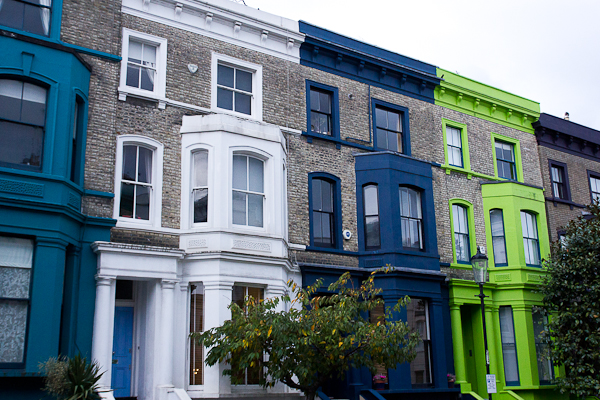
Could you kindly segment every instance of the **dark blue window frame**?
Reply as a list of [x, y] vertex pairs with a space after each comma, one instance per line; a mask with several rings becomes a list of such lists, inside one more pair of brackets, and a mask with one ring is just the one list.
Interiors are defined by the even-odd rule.
[[[313, 172], [308, 175], [309, 185], [308, 190], [309, 206], [310, 248], [326, 250], [343, 250], [342, 225], [341, 202], [341, 180], [334, 175], [323, 172]], [[312, 198], [313, 194], [313, 179], [321, 179], [330, 182], [333, 187], [332, 193], [333, 197], [334, 218], [333, 227], [334, 243], [332, 247], [326, 247], [315, 245], [313, 227], [313, 202]]]
[[[313, 135], [325, 138], [331, 138], [339, 140], [340, 138], [339, 106], [339, 97], [338, 88], [307, 80], [306, 83], [306, 94], [307, 132]], [[312, 88], [322, 92], [329, 92], [332, 98], [331, 111], [331, 125], [332, 123], [331, 135], [326, 135], [311, 131], [311, 113], [310, 94]]]
[[402, 127], [402, 145], [403, 151], [400, 153], [411, 157], [411, 154], [409, 120], [409, 112], [408, 108], [373, 98], [371, 100], [372, 125], [373, 137], [373, 145], [375, 149], [384, 150], [389, 150], [387, 149], [378, 148], [376, 137], [377, 137], [376, 132], [377, 126], [376, 115], [375, 111], [377, 107], [383, 108], [400, 114]]

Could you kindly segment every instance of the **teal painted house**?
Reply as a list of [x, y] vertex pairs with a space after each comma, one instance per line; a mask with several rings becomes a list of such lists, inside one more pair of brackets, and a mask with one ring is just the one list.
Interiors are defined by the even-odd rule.
[[43, 382], [37, 365], [51, 357], [79, 354], [90, 357], [95, 291], [96, 256], [89, 247], [92, 242], [109, 239], [114, 220], [85, 216], [81, 211], [81, 201], [84, 190], [84, 164], [89, 86], [91, 71], [74, 47], [59, 41], [62, 1], [43, 0], [32, 2], [4, 0], [0, 3], [0, 125], [0, 398], [42, 398], [43, 394], [39, 390]]

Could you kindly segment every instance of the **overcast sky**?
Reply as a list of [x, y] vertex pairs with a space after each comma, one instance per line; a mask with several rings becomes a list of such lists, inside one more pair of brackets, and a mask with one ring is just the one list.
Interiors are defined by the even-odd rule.
[[374, 45], [429, 63], [540, 103], [541, 111], [560, 117], [569, 111], [571, 121], [600, 130], [600, 117], [597, 76], [600, 72], [600, 0], [507, 0], [500, 2], [485, 0], [371, 0], [365, 1], [347, 0], [244, 0], [248, 6], [295, 20], [302, 20]]

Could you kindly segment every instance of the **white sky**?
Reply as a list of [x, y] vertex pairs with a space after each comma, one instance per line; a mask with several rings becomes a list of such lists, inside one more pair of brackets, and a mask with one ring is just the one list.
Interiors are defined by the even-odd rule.
[[600, 130], [600, 113], [596, 104], [599, 89], [595, 83], [600, 63], [600, 0], [505, 0], [501, 2], [486, 0], [369, 0], [365, 1], [347, 0], [244, 0], [248, 6], [295, 20], [302, 20], [333, 31], [443, 68], [540, 103], [541, 111], [560, 117], [569, 112], [571, 121]]

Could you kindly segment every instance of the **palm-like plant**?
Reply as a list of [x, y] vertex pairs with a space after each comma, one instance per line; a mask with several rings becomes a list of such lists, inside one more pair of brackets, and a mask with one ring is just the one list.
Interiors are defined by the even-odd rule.
[[67, 375], [69, 385], [66, 397], [69, 400], [99, 400], [100, 396], [98, 392], [98, 382], [102, 375], [99, 365], [95, 361], [89, 364], [85, 357], [83, 358], [79, 354], [68, 360]]

